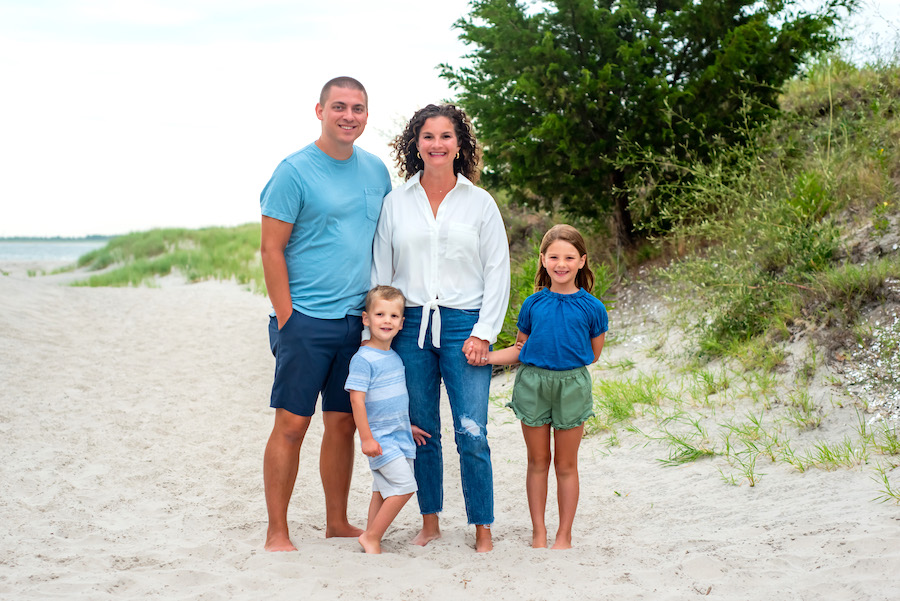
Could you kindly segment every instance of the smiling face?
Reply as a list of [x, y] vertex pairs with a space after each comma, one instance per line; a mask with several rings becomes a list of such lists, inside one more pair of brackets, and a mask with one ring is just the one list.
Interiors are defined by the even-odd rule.
[[388, 350], [393, 339], [402, 328], [404, 309], [403, 299], [388, 300], [381, 298], [375, 298], [368, 310], [362, 313], [363, 325], [370, 327], [371, 342], [372, 346], [384, 350]]
[[334, 158], [343, 159], [349, 158], [352, 153], [352, 145], [364, 131], [367, 122], [368, 114], [365, 94], [362, 90], [333, 86], [328, 91], [327, 97], [324, 103], [316, 103], [316, 115], [322, 122], [322, 133], [317, 143], [322, 150]]
[[578, 291], [578, 286], [574, 283], [578, 272], [585, 265], [586, 255], [581, 255], [573, 244], [563, 240], [556, 240], [550, 244], [540, 256], [542, 264], [549, 274], [551, 282], [550, 291], [566, 294]]
[[416, 140], [418, 150], [426, 170], [431, 169], [439, 170], [444, 169], [453, 170], [453, 163], [460, 148], [458, 141], [454, 124], [447, 116], [435, 116], [427, 119], [423, 125]]

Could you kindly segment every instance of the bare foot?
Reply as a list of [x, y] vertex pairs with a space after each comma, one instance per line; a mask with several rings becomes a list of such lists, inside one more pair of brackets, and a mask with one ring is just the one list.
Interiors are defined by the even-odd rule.
[[339, 537], [358, 537], [364, 533], [362, 529], [345, 522], [346, 523], [326, 527], [325, 536], [326, 538]]
[[532, 548], [547, 548], [547, 532], [545, 528], [543, 529], [533, 529]]
[[286, 532], [278, 534], [268, 534], [264, 549], [270, 552], [284, 552], [297, 551], [296, 547], [291, 542]]
[[370, 554], [381, 554], [380, 540], [369, 538], [365, 532], [358, 537], [359, 543], [362, 547], [365, 553]]
[[485, 553], [491, 551], [493, 548], [490, 526], [476, 525], [476, 536], [475, 549], [477, 553]]
[[565, 535], [561, 534], [557, 534], [556, 539], [551, 549], [558, 550], [572, 549], [571, 534]]
[[412, 544], [425, 547], [431, 541], [441, 538], [441, 533], [439, 529], [436, 531], [424, 528], [409, 542]]

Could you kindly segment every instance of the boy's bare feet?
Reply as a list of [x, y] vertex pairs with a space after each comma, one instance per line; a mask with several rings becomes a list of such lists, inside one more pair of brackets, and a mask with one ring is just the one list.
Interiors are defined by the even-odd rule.
[[370, 554], [381, 554], [380, 540], [378, 540], [368, 537], [365, 532], [357, 538], [365, 553]]
[[477, 553], [485, 553], [491, 551], [493, 547], [491, 531], [489, 526], [481, 525], [476, 525], [476, 536], [475, 549]]
[[270, 533], [267, 537], [264, 549], [270, 552], [284, 552], [297, 551], [296, 547], [291, 542], [287, 534], [286, 533], [274, 534]]

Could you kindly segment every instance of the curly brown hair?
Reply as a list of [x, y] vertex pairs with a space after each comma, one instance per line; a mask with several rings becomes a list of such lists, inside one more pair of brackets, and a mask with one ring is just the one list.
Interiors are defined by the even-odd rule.
[[471, 123], [464, 111], [451, 104], [438, 105], [430, 104], [415, 113], [402, 133], [395, 138], [391, 145], [393, 149], [392, 153], [400, 176], [407, 180], [418, 172], [424, 169], [424, 163], [418, 155], [417, 140], [421, 130], [427, 119], [440, 116], [447, 117], [453, 123], [459, 146], [459, 157], [453, 161], [454, 174], [461, 174], [475, 184], [480, 177], [481, 151], [477, 143]]
[[[567, 224], [557, 224], [550, 228], [543, 237], [540, 247], [541, 256], [546, 252], [548, 247], [554, 242], [561, 240], [572, 244], [580, 256], [587, 257], [586, 244], [580, 232], [572, 226]], [[591, 293], [595, 279], [586, 257], [584, 265], [578, 272], [575, 279], [575, 285]], [[550, 288], [552, 283], [550, 276], [543, 264], [540, 260], [535, 278], [534, 290], [537, 292], [544, 288]]]

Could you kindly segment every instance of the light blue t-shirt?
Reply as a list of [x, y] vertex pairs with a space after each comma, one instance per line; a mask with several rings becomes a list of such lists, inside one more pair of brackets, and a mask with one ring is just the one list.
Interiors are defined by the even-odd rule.
[[385, 351], [363, 345], [351, 360], [345, 389], [349, 391], [361, 391], [366, 393], [365, 404], [369, 426], [376, 441], [382, 446], [382, 456], [369, 457], [370, 469], [377, 469], [398, 458], [415, 458], [416, 452], [409, 417], [409, 399], [406, 385], [405, 368], [398, 354], [392, 350]]
[[360, 315], [370, 283], [373, 239], [384, 196], [391, 190], [390, 178], [386, 167], [379, 158], [355, 146], [351, 158], [342, 161], [332, 158], [312, 143], [283, 160], [276, 169], [260, 196], [261, 214], [294, 225], [285, 251], [293, 308], [311, 317], [323, 319], [338, 319], [350, 315]]
[[557, 294], [545, 288], [528, 297], [523, 303], [519, 314], [517, 328], [528, 337], [519, 355], [520, 362], [533, 366], [558, 371], [573, 369], [591, 364], [595, 359], [590, 341], [608, 330], [608, 315], [603, 303], [583, 289], [573, 294]]

